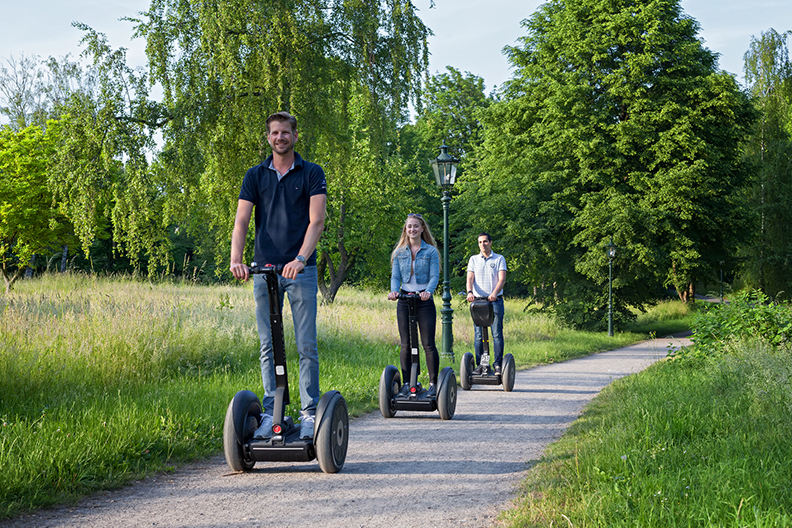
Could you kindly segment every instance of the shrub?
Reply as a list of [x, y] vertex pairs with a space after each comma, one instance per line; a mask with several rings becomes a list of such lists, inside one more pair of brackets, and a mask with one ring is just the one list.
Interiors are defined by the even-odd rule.
[[695, 314], [693, 322], [693, 346], [674, 353], [675, 357], [701, 357], [723, 353], [729, 343], [745, 340], [755, 340], [776, 347], [792, 342], [792, 312], [788, 303], [773, 302], [762, 292], [754, 290], [736, 294], [728, 304], [717, 304], [709, 305]]

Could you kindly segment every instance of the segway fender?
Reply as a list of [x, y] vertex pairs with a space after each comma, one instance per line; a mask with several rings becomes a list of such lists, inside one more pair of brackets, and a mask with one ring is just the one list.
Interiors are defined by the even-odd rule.
[[318, 425], [322, 423], [323, 416], [331, 401], [336, 394], [340, 395], [340, 392], [336, 390], [332, 390], [323, 394], [318, 405], [316, 410], [315, 421], [315, 431], [318, 430]]
[[245, 441], [244, 435], [245, 425], [251, 404], [256, 403], [260, 406], [260, 402], [256, 394], [248, 390], [243, 390], [236, 393], [233, 400], [233, 411], [232, 411], [234, 430], [237, 440], [241, 446]]

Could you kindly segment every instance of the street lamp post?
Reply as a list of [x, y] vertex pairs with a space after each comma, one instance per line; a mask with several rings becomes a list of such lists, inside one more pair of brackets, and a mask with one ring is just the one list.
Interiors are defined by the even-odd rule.
[[613, 242], [611, 237], [610, 241], [606, 246], [606, 252], [609, 259], [609, 292], [608, 315], [608, 336], [614, 336], [613, 327], [613, 313], [612, 290], [612, 279], [613, 259], [615, 256], [617, 247]]
[[449, 192], [455, 182], [457, 169], [459, 160], [448, 155], [448, 148], [444, 142], [440, 149], [440, 155], [431, 162], [437, 183], [443, 190], [442, 204], [444, 225], [443, 236], [443, 269], [444, 273], [443, 288], [443, 306], [441, 310], [442, 330], [442, 354], [454, 361], [453, 346], [453, 332], [452, 328], [453, 310], [451, 306], [451, 298], [449, 274], [449, 207], [451, 200]]

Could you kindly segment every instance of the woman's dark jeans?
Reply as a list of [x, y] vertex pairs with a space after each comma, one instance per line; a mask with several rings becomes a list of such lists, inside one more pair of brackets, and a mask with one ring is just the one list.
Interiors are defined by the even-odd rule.
[[[418, 328], [422, 345], [425, 352], [427, 367], [430, 383], [437, 383], [439, 364], [439, 355], [435, 343], [436, 321], [436, 307], [431, 296], [426, 302], [419, 299], [415, 299]], [[399, 298], [397, 306], [397, 315], [398, 327], [401, 340], [401, 351], [400, 355], [403, 383], [409, 383], [411, 368], [411, 353], [409, 339], [409, 300]]]

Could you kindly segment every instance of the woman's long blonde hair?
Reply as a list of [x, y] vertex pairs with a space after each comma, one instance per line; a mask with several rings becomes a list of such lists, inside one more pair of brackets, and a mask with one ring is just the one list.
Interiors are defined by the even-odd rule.
[[420, 223], [423, 229], [421, 237], [423, 241], [437, 249], [437, 245], [428, 225], [420, 214], [416, 213], [412, 213], [407, 216], [403, 227], [400, 238], [391, 255], [391, 266], [393, 265], [393, 261], [397, 252], [401, 250], [404, 247], [408, 245], [409, 241], [406, 231], [406, 222], [411, 218], [417, 219]]

